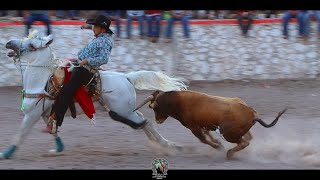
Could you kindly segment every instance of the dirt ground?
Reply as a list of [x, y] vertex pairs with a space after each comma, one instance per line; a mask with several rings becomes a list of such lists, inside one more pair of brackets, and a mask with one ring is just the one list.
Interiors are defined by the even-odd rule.
[[[113, 120], [104, 112], [97, 112], [96, 126], [91, 126], [89, 119], [82, 115], [76, 119], [66, 118], [59, 134], [65, 145], [65, 149], [62, 153], [54, 154], [47, 152], [56, 146], [52, 136], [39, 132], [45, 124], [42, 120], [38, 121], [24, 142], [19, 148], [13, 158], [6, 160], [0, 159], [0, 169], [146, 169], [151, 170], [151, 161], [156, 158], [164, 158], [169, 162], [169, 169], [320, 169], [320, 141], [318, 137], [320, 130], [320, 80], [275, 80], [273, 81], [228, 81], [212, 83], [208, 82], [192, 82], [188, 89], [219, 96], [236, 96], [241, 98], [260, 113], [263, 120], [268, 123], [274, 119], [279, 111], [286, 107], [290, 108], [280, 119], [277, 125], [271, 128], [265, 128], [257, 123], [251, 130], [254, 138], [246, 149], [236, 154], [234, 160], [226, 160], [226, 152], [219, 152], [207, 145], [203, 144], [175, 119], [170, 118], [164, 124], [158, 125], [153, 120], [154, 116], [152, 111], [146, 106], [140, 110], [147, 118], [151, 119], [156, 129], [167, 139], [188, 147], [192, 147], [193, 151], [174, 153], [164, 153], [151, 144], [142, 130], [134, 130], [125, 125]], [[24, 114], [20, 110], [20, 87], [2, 87], [0, 91], [0, 151], [4, 150], [17, 132]], [[219, 138], [227, 150], [235, 145], [223, 140], [219, 135], [213, 131], [213, 135]], [[138, 103], [149, 95], [150, 91], [138, 91]]]

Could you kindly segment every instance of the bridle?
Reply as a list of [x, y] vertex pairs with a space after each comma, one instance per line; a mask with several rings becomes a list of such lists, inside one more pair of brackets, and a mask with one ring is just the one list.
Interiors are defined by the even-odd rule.
[[[36, 102], [36, 106], [41, 100], [42, 99], [44, 99], [43, 104], [43, 110], [44, 112], [44, 108], [45, 98], [48, 97], [52, 100], [55, 98], [53, 97], [47, 93], [26, 93], [26, 91], [23, 86], [24, 86], [23, 78], [24, 80], [22, 69], [23, 66], [29, 67], [33, 67], [46, 68], [55, 67], [55, 65], [32, 65], [28, 62], [27, 64], [22, 64], [21, 57], [22, 53], [24, 53], [25, 52], [21, 52], [22, 46], [22, 42], [21, 42], [17, 56], [18, 57], [14, 59], [14, 63], [17, 67], [17, 59], [18, 59], [21, 78], [22, 84], [23, 89], [21, 90], [22, 100], [21, 107], [21, 111], [24, 111], [25, 107], [24, 106], [24, 98], [38, 98], [40, 99]], [[43, 41], [40, 37], [39, 40], [41, 40], [41, 47], [39, 48], [33, 48], [32, 51], [35, 51], [47, 48], [52, 48], [48, 45], [42, 46], [42, 41]], [[58, 67], [57, 64], [56, 67]]]
[[[21, 111], [24, 111], [25, 107], [24, 106], [24, 98], [38, 98], [40, 99], [36, 102], [36, 106], [42, 99], [44, 99], [43, 104], [43, 112], [44, 110], [44, 105], [46, 97], [47, 97], [51, 100], [52, 100], [56, 99], [48, 93], [26, 93], [26, 91], [24, 88], [24, 84], [23, 79], [24, 79], [22, 67], [28, 67], [47, 68], [52, 68], [63, 67], [61, 66], [56, 64], [56, 65], [49, 64], [47, 65], [33, 65], [28, 62], [26, 64], [22, 64], [21, 57], [24, 52], [22, 52], [22, 42], [21, 42], [18, 53], [14, 60], [14, 63], [18, 69], [18, 65], [20, 69], [20, 72], [22, 81], [22, 85], [23, 89], [21, 90], [22, 98]], [[50, 44], [46, 45], [43, 46], [43, 39], [41, 38], [35, 37], [35, 38], [40, 40], [41, 42], [41, 46], [38, 48], [33, 48], [33, 46], [31, 51], [36, 51], [41, 50], [47, 48], [52, 48], [48, 45]], [[54, 79], [49, 77], [51, 81], [54, 81]], [[30, 50], [26, 50], [26, 52], [30, 52]], [[49, 83], [49, 82], [50, 81], [46, 82]]]

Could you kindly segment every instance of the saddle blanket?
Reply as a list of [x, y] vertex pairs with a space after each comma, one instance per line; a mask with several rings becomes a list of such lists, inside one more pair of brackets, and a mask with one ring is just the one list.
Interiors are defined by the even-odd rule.
[[[74, 97], [76, 101], [77, 101], [84, 112], [90, 119], [93, 119], [95, 113], [95, 109], [91, 98], [85, 89], [84, 85], [83, 87], [82, 85], [75, 93]], [[65, 78], [63, 84], [65, 85], [69, 82], [72, 72], [68, 72], [67, 67], [65, 67], [64, 70], [65, 74]]]

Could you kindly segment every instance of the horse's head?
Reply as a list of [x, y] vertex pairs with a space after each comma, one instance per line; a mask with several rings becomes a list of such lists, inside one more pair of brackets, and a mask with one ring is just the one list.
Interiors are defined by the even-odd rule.
[[30, 62], [34, 61], [38, 54], [34, 52], [36, 52], [39, 50], [47, 47], [52, 43], [53, 39], [52, 35], [42, 37], [40, 36], [38, 31], [32, 31], [27, 38], [19, 39], [13, 39], [7, 42], [5, 46], [7, 49], [11, 49], [13, 51], [10, 51], [7, 55], [15, 60], [18, 58], [22, 58], [27, 61]]

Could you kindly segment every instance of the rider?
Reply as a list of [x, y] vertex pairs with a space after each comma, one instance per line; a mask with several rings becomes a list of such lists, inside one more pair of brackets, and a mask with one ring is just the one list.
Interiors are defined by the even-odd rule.
[[[54, 134], [57, 132], [57, 128], [62, 124], [64, 117], [69, 105], [72, 101], [75, 93], [82, 85], [86, 85], [91, 79], [94, 75], [89, 71], [92, 69], [96, 69], [100, 66], [108, 63], [109, 58], [113, 46], [112, 35], [113, 33], [110, 29], [111, 20], [106, 16], [100, 15], [93, 19], [87, 19], [86, 23], [93, 26], [93, 30], [95, 38], [82, 49], [78, 54], [78, 58], [80, 66], [79, 68], [74, 68], [71, 75], [70, 80], [64, 87], [55, 103], [54, 108], [54, 115], [49, 117], [49, 122], [45, 131], [49, 133]], [[80, 27], [83, 28], [88, 28], [88, 25]]]

